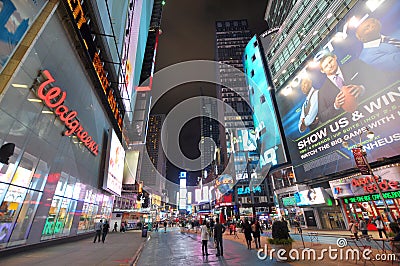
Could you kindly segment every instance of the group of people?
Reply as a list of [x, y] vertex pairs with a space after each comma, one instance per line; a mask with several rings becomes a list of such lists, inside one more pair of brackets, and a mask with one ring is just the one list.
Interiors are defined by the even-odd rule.
[[246, 217], [244, 221], [242, 224], [242, 231], [244, 234], [246, 241], [248, 250], [249, 249], [251, 249], [252, 237], [254, 238], [255, 245], [257, 249], [261, 248], [260, 238], [262, 233], [263, 233], [262, 229], [258, 220], [255, 220], [250, 223], [250, 221]]
[[219, 218], [216, 218], [215, 224], [213, 220], [212, 219], [209, 223], [205, 220], [204, 220], [200, 228], [201, 237], [202, 243], [202, 254], [203, 256], [207, 256], [209, 255], [208, 250], [208, 242], [212, 236], [214, 239], [215, 246], [217, 250], [216, 256], [223, 256], [224, 252], [223, 251], [223, 235], [226, 230], [226, 227], [222, 224], [220, 223]]
[[[368, 231], [368, 222], [370, 221], [362, 217], [359, 217], [359, 221], [357, 222], [356, 220], [352, 219], [349, 224], [349, 230], [354, 236], [356, 240], [360, 240], [359, 239], [358, 233], [361, 232], [361, 236], [364, 237], [369, 238]], [[371, 221], [371, 223], [375, 225], [378, 231], [380, 239], [381, 237], [382, 239], [384, 234], [386, 238], [388, 238], [387, 231], [386, 233], [385, 225], [380, 216], [377, 216], [376, 218]]]
[[100, 219], [95, 225], [95, 230], [96, 232], [95, 237], [93, 243], [99, 242], [100, 242], [100, 237], [102, 242], [103, 244], [109, 231], [110, 227], [110, 226], [107, 220], [106, 221], [105, 219], [103, 224], [103, 220]]

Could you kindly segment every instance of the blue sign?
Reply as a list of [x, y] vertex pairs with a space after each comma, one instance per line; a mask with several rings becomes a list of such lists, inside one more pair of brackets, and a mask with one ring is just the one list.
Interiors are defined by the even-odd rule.
[[[250, 187], [246, 187], [242, 188], [243, 187], [239, 187], [238, 190], [238, 195], [249, 194], [250, 194]], [[253, 186], [253, 190], [254, 194], [256, 192], [262, 193], [260, 192], [262, 191], [260, 186], [259, 185], [254, 187]]]

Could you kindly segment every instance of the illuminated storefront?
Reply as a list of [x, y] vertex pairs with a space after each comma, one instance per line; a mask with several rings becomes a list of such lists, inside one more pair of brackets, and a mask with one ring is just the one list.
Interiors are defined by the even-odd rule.
[[400, 165], [396, 165], [378, 168], [373, 170], [377, 183], [381, 190], [382, 194], [390, 210], [385, 210], [384, 203], [380, 196], [377, 188], [372, 179], [374, 177], [359, 174], [346, 177], [336, 180], [330, 182], [331, 189], [335, 199], [339, 200], [343, 206], [348, 218], [354, 218], [363, 217], [370, 220], [380, 215], [386, 221], [388, 221], [388, 211], [390, 211], [392, 217], [400, 217], [400, 184]]
[[[100, 187], [103, 176], [105, 150], [109, 136], [108, 129], [113, 127], [95, 91], [95, 84], [90, 79], [86, 68], [62, 22], [62, 6], [59, 6], [50, 17], [16, 70], [7, 86], [3, 88], [0, 104], [0, 144], [15, 143], [14, 153], [9, 159], [9, 164], [0, 163], [0, 250], [18, 246], [34, 244], [47, 240], [93, 232], [95, 222], [102, 218], [110, 219], [114, 196]], [[116, 194], [121, 192], [112, 191]]]

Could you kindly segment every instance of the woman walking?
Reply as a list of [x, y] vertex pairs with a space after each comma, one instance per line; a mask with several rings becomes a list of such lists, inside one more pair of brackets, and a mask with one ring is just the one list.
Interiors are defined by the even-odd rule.
[[205, 255], [208, 256], [208, 249], [207, 247], [209, 238], [209, 234], [208, 229], [206, 224], [206, 220], [204, 220], [202, 225], [201, 227], [201, 231], [202, 249], [202, 255], [205, 256]]

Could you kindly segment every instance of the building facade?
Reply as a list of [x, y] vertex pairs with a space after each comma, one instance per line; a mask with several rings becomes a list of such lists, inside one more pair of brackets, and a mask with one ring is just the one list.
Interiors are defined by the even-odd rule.
[[[44, 241], [75, 236], [94, 232], [94, 222], [111, 217], [114, 195], [119, 195], [123, 176], [112, 170], [123, 165], [122, 128], [125, 111], [121, 98], [121, 89], [117, 86], [121, 68], [105, 62], [116, 62], [122, 50], [122, 43], [116, 46], [112, 39], [123, 37], [129, 6], [129, 1], [120, 1], [111, 6], [106, 3], [98, 4], [86, 0], [83, 5], [74, 1], [31, 1], [23, 2], [2, 0], [3, 10], [13, 11], [8, 14], [10, 23], [20, 22], [11, 50], [1, 49], [2, 56], [0, 113], [1, 123], [0, 143], [13, 145], [1, 164], [0, 181], [0, 249], [5, 250], [9, 248], [40, 243]], [[116, 15], [123, 18], [120, 26], [112, 24], [107, 14]], [[104, 30], [111, 30], [113, 26], [115, 34], [109, 43], [104, 36]], [[113, 180], [104, 178], [109, 171], [113, 176]], [[2, 38], [14, 33], [1, 32]], [[111, 167], [108, 158], [115, 158]], [[108, 154], [114, 149], [115, 154]]]

